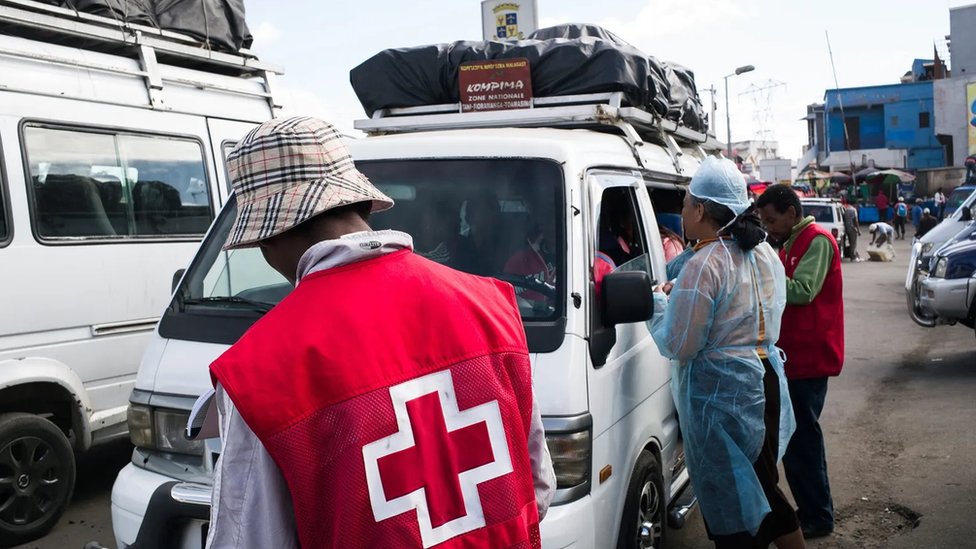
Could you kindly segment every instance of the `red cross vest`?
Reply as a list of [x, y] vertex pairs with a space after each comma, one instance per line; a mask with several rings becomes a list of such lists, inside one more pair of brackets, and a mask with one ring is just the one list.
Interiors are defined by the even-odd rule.
[[305, 276], [295, 290], [210, 366], [210, 370], [280, 468], [290, 490], [300, 542], [303, 549], [371, 547], [408, 548], [540, 548], [537, 510], [527, 445], [532, 405], [531, 373], [524, 332], [510, 285], [458, 272], [405, 250]]
[[818, 224], [812, 223], [802, 230], [787, 253], [785, 247], [780, 250], [780, 257], [784, 265], [786, 276], [792, 278], [797, 266], [815, 237], [822, 235], [830, 242], [833, 250], [832, 260], [820, 292], [809, 305], [799, 305], [787, 304], [783, 313], [781, 331], [777, 344], [786, 354], [785, 372], [789, 379], [802, 379], [835, 376], [841, 372], [844, 359], [844, 323], [841, 260], [838, 246], [833, 236]]

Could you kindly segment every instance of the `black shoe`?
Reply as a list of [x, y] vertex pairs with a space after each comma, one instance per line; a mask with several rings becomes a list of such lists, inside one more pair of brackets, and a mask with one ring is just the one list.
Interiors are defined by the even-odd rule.
[[830, 535], [834, 532], [832, 527], [827, 528], [809, 527], [805, 526], [801, 528], [802, 535], [804, 539], [813, 539], [825, 537]]

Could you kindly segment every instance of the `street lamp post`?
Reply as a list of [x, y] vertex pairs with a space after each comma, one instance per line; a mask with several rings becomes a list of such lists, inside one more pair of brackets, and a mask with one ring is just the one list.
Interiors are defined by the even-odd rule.
[[726, 120], [727, 124], [727, 157], [732, 161], [732, 153], [731, 136], [729, 107], [728, 88], [728, 78], [755, 70], [754, 65], [747, 65], [736, 68], [733, 74], [726, 75], [724, 78], [725, 94]]

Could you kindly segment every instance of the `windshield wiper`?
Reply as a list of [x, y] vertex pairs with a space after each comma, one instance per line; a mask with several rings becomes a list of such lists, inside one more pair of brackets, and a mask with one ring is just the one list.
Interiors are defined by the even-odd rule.
[[271, 303], [263, 302], [235, 296], [213, 296], [211, 297], [206, 297], [186, 299], [182, 300], [182, 305], [196, 305], [219, 304], [225, 304], [245, 306], [251, 310], [262, 313], [266, 313], [272, 309], [275, 305]]

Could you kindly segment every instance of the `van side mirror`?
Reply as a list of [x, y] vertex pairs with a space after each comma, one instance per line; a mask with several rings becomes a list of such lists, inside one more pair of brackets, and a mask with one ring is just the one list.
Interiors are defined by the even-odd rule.
[[603, 315], [604, 325], [608, 326], [645, 321], [651, 318], [653, 312], [652, 291], [652, 284], [649, 274], [643, 271], [625, 271], [611, 273], [605, 276], [602, 283], [603, 307]]
[[967, 207], [962, 209], [960, 219], [960, 221], [967, 222], [973, 220], [973, 213], [971, 208]]
[[173, 275], [171, 285], [171, 293], [175, 292], [186, 270], [185, 267], [184, 269], [180, 269], [176, 271]]

